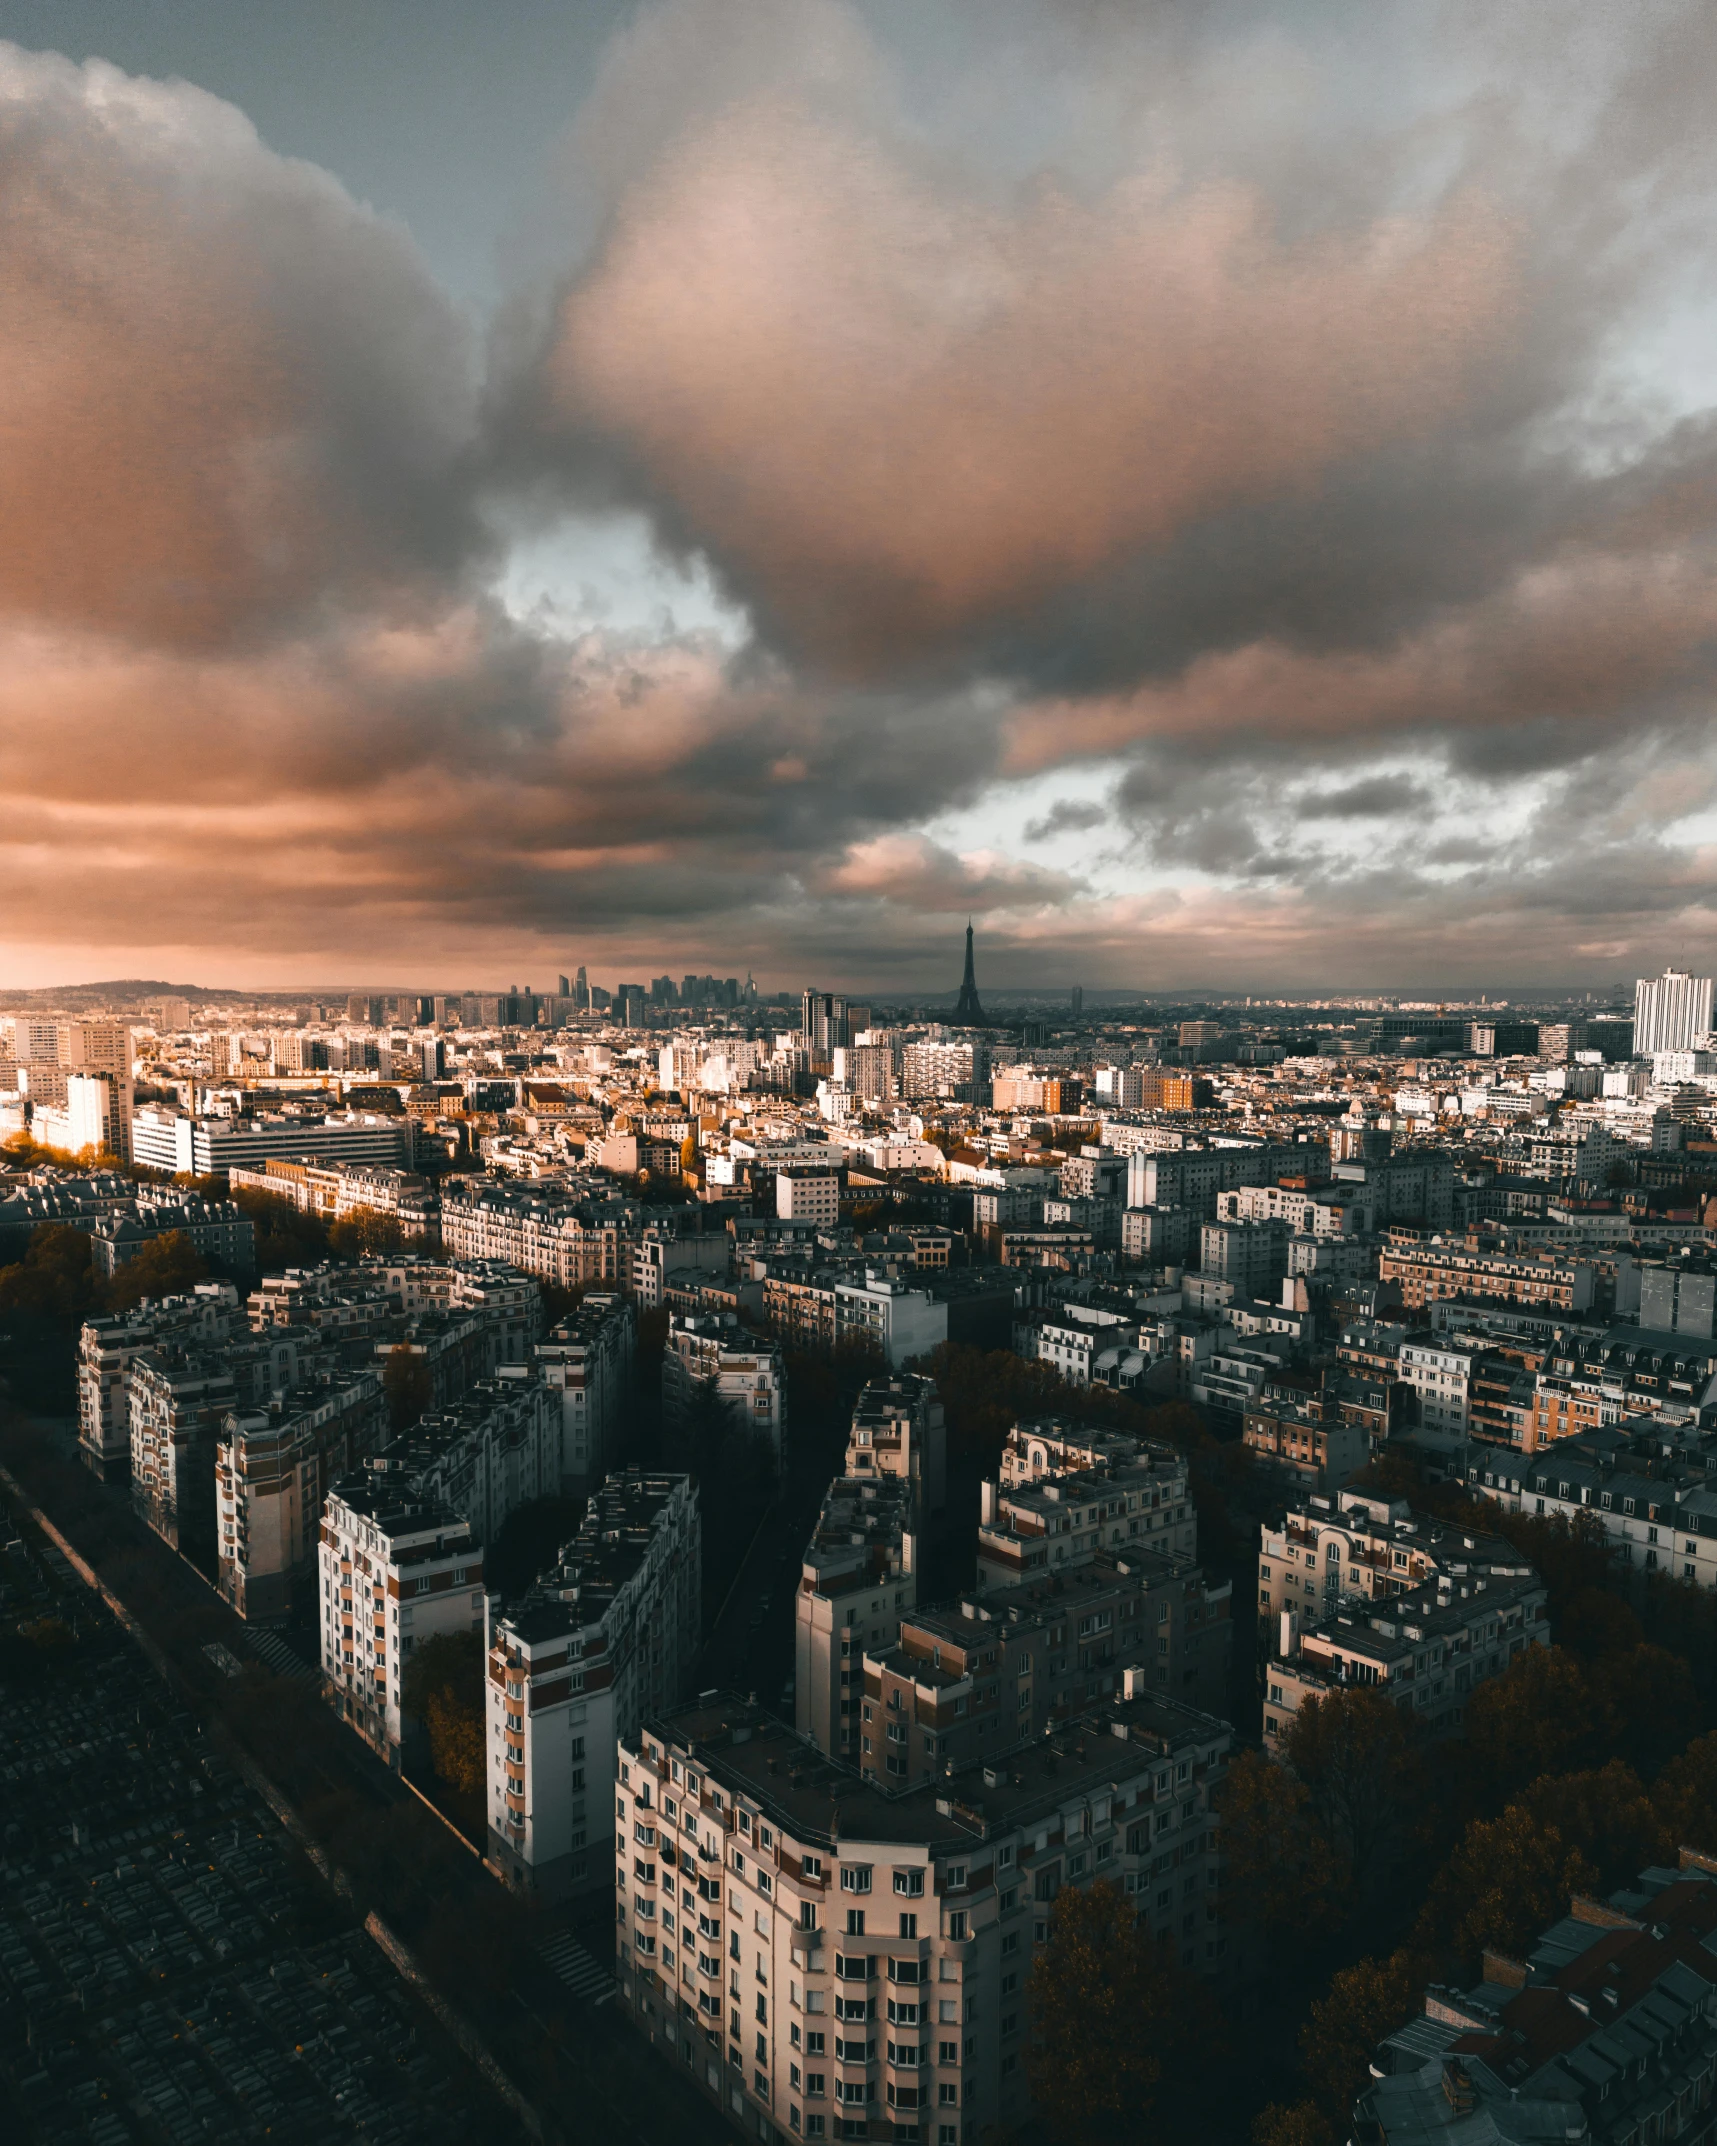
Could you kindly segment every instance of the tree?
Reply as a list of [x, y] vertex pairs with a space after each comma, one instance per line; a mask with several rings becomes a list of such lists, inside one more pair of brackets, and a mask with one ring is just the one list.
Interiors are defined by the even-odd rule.
[[1372, 1688], [1350, 1687], [1304, 1701], [1282, 1738], [1282, 1755], [1308, 1793], [1310, 1806], [1337, 1857], [1342, 1860], [1357, 1901], [1368, 1899], [1378, 1879], [1382, 1863], [1399, 1838], [1414, 1769], [1413, 1732], [1403, 1711]]
[[1385, 1959], [1366, 1958], [1334, 1975], [1328, 1993], [1314, 2003], [1300, 2036], [1303, 2068], [1319, 2112], [1346, 2137], [1353, 2102], [1369, 2078], [1370, 2059], [1379, 2042], [1410, 2019], [1419, 2008], [1428, 1968], [1422, 1955], [1403, 1948]]
[[432, 1765], [437, 1776], [465, 1795], [481, 1794], [484, 1778], [484, 1650], [482, 1633], [471, 1631], [440, 1635], [423, 1643], [406, 1662], [402, 1687], [402, 1710], [427, 1727]]
[[433, 1387], [428, 1365], [421, 1353], [405, 1342], [390, 1349], [383, 1372], [383, 1387], [389, 1413], [390, 1429], [395, 1436], [415, 1426], [429, 1407], [433, 1397]]
[[186, 1232], [168, 1231], [146, 1242], [134, 1257], [119, 1268], [101, 1292], [109, 1310], [124, 1310], [147, 1298], [158, 1299], [187, 1292], [208, 1275], [208, 1263]]
[[1033, 1965], [1028, 1990], [1033, 2037], [1027, 2060], [1033, 2096], [1059, 2139], [1078, 2146], [1119, 2146], [1119, 2142], [1146, 2139], [1164, 2068], [1164, 2053], [1175, 2008], [1168, 1975], [1140, 1930], [1126, 1897], [1106, 1880], [1086, 1889], [1064, 1888], [1054, 1905], [1048, 1943]]
[[1316, 2105], [1308, 2100], [1293, 2105], [1269, 2104], [1255, 2120], [1252, 2135], [1255, 2146], [1336, 2146], [1346, 2133], [1332, 2128]]
[[350, 1261], [396, 1253], [405, 1247], [404, 1231], [397, 1214], [360, 1206], [328, 1226], [329, 1251], [338, 1259]]
[[236, 1187], [229, 1196], [253, 1222], [258, 1270], [264, 1275], [280, 1274], [291, 1268], [317, 1265], [329, 1257], [328, 1228], [318, 1216], [301, 1211], [291, 1199]]
[[1654, 1776], [1703, 1724], [1703, 1711], [1692, 1671], [1687, 1663], [1660, 1646], [1638, 1645], [1627, 1652], [1603, 1656], [1591, 1672], [1595, 1698], [1606, 1729], [1605, 1748], [1617, 1751], [1648, 1776]]
[[1235, 1901], [1271, 1935], [1302, 1934], [1329, 1922], [1335, 1908], [1337, 1873], [1330, 1844], [1312, 1808], [1309, 1790], [1291, 1771], [1244, 1749], [1233, 1760], [1221, 1789], [1221, 1836], [1228, 1885]]
[[1717, 1732], [1709, 1732], [1697, 1738], [1664, 1768], [1653, 1789], [1653, 1800], [1670, 1852], [1685, 1846], [1706, 1854], [1717, 1854]]
[[50, 1222], [37, 1225], [30, 1235], [23, 1261], [0, 1268], [0, 1312], [15, 1312], [62, 1320], [80, 1319], [91, 1309], [93, 1294], [90, 1235], [68, 1225]]
[[1602, 1768], [1542, 1779], [1532, 1784], [1522, 1802], [1540, 1823], [1554, 1827], [1565, 1843], [1589, 1861], [1604, 1888], [1619, 1884], [1665, 1854], [1664, 1823], [1635, 1770], [1619, 1757]]
[[1420, 1919], [1420, 1940], [1430, 1946], [1450, 1945], [1470, 1967], [1487, 1946], [1517, 1955], [1550, 1923], [1565, 1914], [1572, 1894], [1593, 1891], [1599, 1881], [1595, 1870], [1555, 1827], [1542, 1822], [1526, 1804], [1514, 1804], [1497, 1819], [1472, 1821], [1461, 1843], [1435, 1878]]
[[1586, 1665], [1564, 1648], [1527, 1646], [1502, 1675], [1478, 1686], [1467, 1705], [1467, 1743], [1474, 1772], [1492, 1799], [1502, 1800], [1541, 1775], [1562, 1770], [1599, 1748], [1601, 1727]]

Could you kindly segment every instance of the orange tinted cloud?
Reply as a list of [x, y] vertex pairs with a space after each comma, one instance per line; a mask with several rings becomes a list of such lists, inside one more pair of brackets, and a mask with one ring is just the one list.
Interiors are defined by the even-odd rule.
[[319, 603], [392, 595], [460, 562], [477, 528], [454, 480], [470, 436], [475, 387], [459, 322], [402, 232], [362, 209], [325, 173], [269, 152], [240, 112], [182, 83], [153, 83], [0, 45], [0, 373], [5, 401], [0, 492], [0, 611], [156, 642], [194, 644], [267, 630]]
[[1180, 191], [1163, 173], [1138, 175], [1089, 200], [1047, 178], [1005, 202], [959, 192], [858, 130], [778, 95], [728, 107], [693, 130], [624, 196], [601, 254], [564, 296], [546, 366], [547, 422], [627, 460], [671, 527], [709, 550], [788, 642], [862, 669], [894, 662], [1077, 581], [1218, 509], [1311, 486], [1341, 457], [1435, 429], [1510, 334], [1515, 298], [1511, 235], [1502, 217], [1472, 194], [1432, 211], [1290, 241], [1253, 189], [1219, 182]]

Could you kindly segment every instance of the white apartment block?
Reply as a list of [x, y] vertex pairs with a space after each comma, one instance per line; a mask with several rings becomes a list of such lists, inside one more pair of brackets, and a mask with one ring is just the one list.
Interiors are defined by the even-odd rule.
[[511, 1514], [528, 1501], [559, 1494], [562, 1481], [562, 1413], [557, 1397], [535, 1373], [515, 1371], [475, 1384], [457, 1403], [431, 1412], [369, 1460], [369, 1471], [399, 1486], [394, 1495], [446, 1507], [467, 1519], [479, 1541], [491, 1541]]
[[790, 1166], [778, 1172], [775, 1182], [777, 1216], [782, 1219], [808, 1222], [820, 1227], [834, 1227], [839, 1221], [840, 1182], [836, 1171], [800, 1166]]
[[417, 1645], [444, 1634], [484, 1629], [483, 1550], [466, 1519], [444, 1506], [411, 1498], [391, 1479], [368, 1472], [343, 1479], [329, 1494], [322, 1514], [318, 1558], [321, 1657], [325, 1694], [344, 1719], [396, 1769], [400, 1763], [402, 1669]]
[[88, 1149], [129, 1161], [131, 1153], [131, 1124], [134, 1108], [131, 1074], [89, 1071], [69, 1073], [65, 1083], [66, 1094], [63, 1105], [38, 1105], [32, 1110], [31, 1134], [41, 1145], [79, 1156]]
[[933, 1379], [902, 1371], [867, 1383], [856, 1400], [845, 1460], [847, 1476], [890, 1476], [909, 1480], [917, 1491], [920, 1512], [939, 1512], [946, 1503], [946, 1429], [943, 1405]]
[[1293, 1234], [1320, 1238], [1350, 1236], [1367, 1232], [1373, 1224], [1364, 1186], [1324, 1186], [1314, 1190], [1274, 1184], [1244, 1186], [1217, 1194], [1214, 1206], [1217, 1221], [1248, 1222], [1280, 1221]]
[[635, 1740], [644, 1715], [678, 1703], [689, 1679], [701, 1635], [701, 1522], [695, 1480], [685, 1475], [647, 1475], [634, 1470], [612, 1475], [597, 1489], [581, 1531], [520, 1601], [507, 1610], [491, 1596], [487, 1614], [486, 1783], [489, 1858], [510, 1884], [554, 1897], [607, 1879], [614, 1835], [614, 1771], [617, 1740]]
[[125, 1481], [129, 1476], [131, 1455], [130, 1371], [140, 1353], [172, 1341], [205, 1346], [224, 1340], [242, 1321], [236, 1288], [228, 1282], [204, 1282], [187, 1295], [151, 1301], [124, 1313], [99, 1316], [84, 1322], [80, 1335], [77, 1371], [79, 1453], [85, 1464], [105, 1480]]
[[783, 1462], [787, 1432], [787, 1373], [777, 1346], [743, 1332], [731, 1314], [673, 1314], [670, 1320], [662, 1373], [664, 1417], [671, 1423], [683, 1422], [691, 1409], [699, 1386], [712, 1389], [734, 1419], [768, 1440], [778, 1468]]
[[215, 1454], [216, 1541], [220, 1591], [240, 1616], [255, 1622], [285, 1621], [315, 1589], [320, 1521], [328, 1486], [362, 1464], [388, 1434], [382, 1377], [368, 1370], [328, 1371], [316, 1384], [272, 1397], [269, 1407], [231, 1412], [223, 1423]]
[[283, 1114], [242, 1118], [198, 1118], [150, 1104], [134, 1113], [131, 1131], [131, 1156], [134, 1163], [170, 1174], [188, 1173], [200, 1176], [225, 1172], [234, 1165], [261, 1169], [270, 1157], [409, 1167], [414, 1160], [416, 1123], [410, 1116], [352, 1111], [327, 1117]]
[[994, 1766], [890, 1795], [806, 1749], [782, 1723], [732, 1697], [710, 1693], [620, 1745], [615, 1850], [617, 1964], [624, 2015], [747, 2136], [767, 2140], [877, 2136], [967, 2146], [1028, 2119], [1026, 1987], [1059, 1890], [1106, 1879], [1136, 1898], [1147, 1926], [1185, 1967], [1220, 1977], [1230, 1961], [1217, 1903], [1217, 1823], [1212, 1804], [1232, 1741], [1229, 1725], [1167, 1700], [1130, 1695], [1068, 1722], [1057, 1736]]
[[588, 1293], [574, 1313], [557, 1325], [535, 1351], [537, 1370], [551, 1394], [557, 1396], [561, 1411], [562, 1494], [575, 1496], [611, 1471], [618, 1459], [633, 1395], [637, 1319], [633, 1305], [617, 1293]]
[[912, 1360], [928, 1354], [948, 1339], [948, 1309], [946, 1301], [879, 1270], [867, 1268], [863, 1284], [841, 1281], [834, 1286], [837, 1342], [865, 1338], [891, 1370], [897, 1370]]
[[1399, 1353], [1399, 1379], [1414, 1392], [1418, 1413], [1417, 1431], [1427, 1443], [1460, 1444], [1466, 1439], [1470, 1423], [1471, 1388], [1474, 1363], [1480, 1353], [1477, 1349], [1419, 1339], [1403, 1343]]
[[1670, 969], [1658, 980], [1637, 980], [1634, 1032], [1634, 1055], [1648, 1058], [1659, 1052], [1689, 1050], [1702, 1042], [1712, 1029], [1713, 981]]
[[919, 1502], [910, 1477], [849, 1475], [832, 1481], [812, 1537], [803, 1554], [795, 1604], [795, 1722], [798, 1732], [829, 1754], [857, 1764], [866, 1651], [894, 1643], [901, 1619], [917, 1606]]

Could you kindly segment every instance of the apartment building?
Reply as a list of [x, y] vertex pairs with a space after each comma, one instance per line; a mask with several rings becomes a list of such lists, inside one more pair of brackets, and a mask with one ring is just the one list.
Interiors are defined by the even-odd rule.
[[181, 1235], [208, 1261], [246, 1278], [255, 1272], [255, 1231], [252, 1219], [233, 1203], [193, 1195], [169, 1202], [141, 1201], [134, 1213], [108, 1215], [98, 1223], [91, 1237], [91, 1264], [94, 1274], [107, 1281], [152, 1243], [169, 1234]]
[[1286, 1224], [1278, 1220], [1203, 1223], [1199, 1235], [1199, 1271], [1232, 1283], [1237, 1292], [1250, 1297], [1274, 1294], [1287, 1272], [1288, 1236]]
[[1123, 1552], [1128, 1545], [1192, 1557], [1196, 1548], [1196, 1517], [1187, 1495], [1185, 1461], [1178, 1453], [1169, 1461], [1146, 1449], [1136, 1460], [1101, 1470], [1071, 1472], [1004, 1486], [993, 1481], [981, 1484], [977, 1568], [980, 1587], [1009, 1587], [1042, 1578], [1087, 1559], [1101, 1549]]
[[1137, 1383], [1145, 1367], [1146, 1356], [1141, 1346], [1138, 1319], [1112, 1308], [1067, 1302], [1052, 1309], [1034, 1307], [1017, 1309], [1012, 1324], [1012, 1347], [1023, 1358], [1047, 1363], [1065, 1383], [1086, 1388], [1095, 1383], [1122, 1387]]
[[171, 1174], [208, 1175], [225, 1172], [235, 1166], [260, 1169], [271, 1156], [410, 1168], [415, 1159], [416, 1122], [406, 1114], [351, 1112], [326, 1116], [284, 1113], [237, 1118], [198, 1118], [150, 1104], [133, 1113], [131, 1158], [139, 1165]]
[[31, 1134], [41, 1145], [75, 1156], [91, 1150], [123, 1160], [130, 1160], [134, 1089], [129, 1070], [68, 1072], [53, 1080], [44, 1079], [34, 1065], [28, 1071], [28, 1091], [32, 1099]]
[[1137, 1687], [1210, 1712], [1225, 1705], [1232, 1640], [1230, 1583], [1210, 1585], [1190, 1558], [1135, 1550], [1099, 1553], [1088, 1562], [1032, 1584], [971, 1592], [951, 1604], [906, 1612], [894, 1642], [865, 1649], [856, 1762], [863, 1776], [887, 1787], [916, 1784], [1034, 1743], [1070, 1717], [1118, 1694], [1128, 1663]]
[[1536, 1379], [1526, 1451], [1534, 1450], [1639, 1416], [1699, 1414], [1717, 1402], [1717, 1349], [1693, 1336], [1660, 1334], [1625, 1325], [1597, 1332], [1555, 1328], [1547, 1338]]
[[342, 1718], [397, 1770], [402, 1736], [401, 1700], [404, 1665], [418, 1645], [434, 1637], [484, 1629], [483, 1549], [467, 1519], [443, 1504], [415, 1498], [402, 1479], [368, 1470], [343, 1479], [329, 1491], [322, 1515], [318, 1552], [321, 1659], [325, 1694]]
[[1483, 1355], [1481, 1348], [1417, 1333], [1401, 1343], [1397, 1363], [1398, 1380], [1409, 1390], [1415, 1431], [1429, 1442], [1459, 1446], [1468, 1436], [1474, 1372]]
[[1259, 1394], [1243, 1411], [1242, 1439], [1260, 1473], [1276, 1478], [1294, 1495], [1333, 1494], [1346, 1486], [1370, 1461], [1374, 1442], [1382, 1442], [1375, 1429], [1376, 1411], [1345, 1405], [1340, 1387], [1303, 1388], [1280, 1378], [1267, 1380]]
[[644, 1716], [677, 1704], [690, 1678], [701, 1635], [701, 1521], [696, 1484], [690, 1476], [630, 1471], [612, 1474], [597, 1488], [578, 1534], [518, 1603], [506, 1608], [491, 1594], [487, 1603], [485, 1703], [486, 1780], [489, 1860], [517, 1888], [555, 1897], [608, 1881], [614, 1841], [614, 1785], [617, 1742], [635, 1742]]
[[216, 1543], [215, 1456], [219, 1435], [229, 1413], [264, 1402], [273, 1392], [298, 1385], [321, 1358], [321, 1346], [314, 1336], [286, 1333], [240, 1342], [169, 1338], [134, 1356], [127, 1370], [131, 1497], [139, 1516], [171, 1545], [196, 1561], [213, 1564]]
[[1588, 1264], [1429, 1243], [1391, 1243], [1380, 1249], [1379, 1280], [1399, 1283], [1405, 1308], [1416, 1312], [1441, 1298], [1537, 1306], [1567, 1315], [1585, 1312], [1593, 1302], [1593, 1271]]
[[1265, 1750], [1274, 1754], [1305, 1701], [1357, 1686], [1368, 1687], [1406, 1711], [1432, 1736], [1454, 1735], [1463, 1728], [1471, 1691], [1505, 1671], [1528, 1645], [1550, 1645], [1546, 1587], [1534, 1568], [1503, 1542], [1469, 1537], [1464, 1555], [1448, 1557], [1436, 1574], [1411, 1591], [1353, 1604], [1302, 1630], [1297, 1609], [1283, 1612], [1280, 1652], [1267, 1662], [1263, 1726]]
[[479, 1541], [491, 1542], [510, 1515], [528, 1501], [560, 1494], [562, 1414], [555, 1396], [539, 1377], [523, 1370], [477, 1382], [457, 1403], [425, 1413], [416, 1426], [369, 1459], [369, 1471], [399, 1483], [401, 1496], [446, 1507], [467, 1519]]
[[676, 1427], [690, 1420], [700, 1390], [713, 1393], [733, 1420], [767, 1439], [778, 1468], [784, 1459], [787, 1430], [787, 1377], [779, 1348], [742, 1330], [733, 1314], [671, 1314], [662, 1372], [664, 1421]]
[[387, 1414], [381, 1377], [376, 1372], [327, 1369], [306, 1386], [273, 1395], [266, 1406], [228, 1413], [215, 1445], [216, 1546], [220, 1592], [242, 1618], [259, 1623], [285, 1621], [315, 1594], [320, 1518], [329, 1485], [361, 1465], [387, 1438]]
[[[1323, 1142], [1262, 1142], [1252, 1146], [1231, 1145], [1158, 1151], [1140, 1148], [1129, 1156], [1127, 1203], [1129, 1208], [1185, 1209], [1199, 1221], [1215, 1218], [1217, 1195], [1245, 1186], [1273, 1184], [1285, 1176], [1302, 1181], [1328, 1178], [1330, 1167], [1328, 1144]], [[1117, 1129], [1110, 1127], [1107, 1136], [1114, 1140]]]
[[856, 1400], [846, 1453], [845, 1472], [849, 1477], [888, 1476], [909, 1480], [917, 1491], [920, 1512], [940, 1512], [946, 1504], [946, 1431], [943, 1405], [933, 1379], [908, 1372], [897, 1372], [867, 1383]]
[[593, 1292], [535, 1348], [535, 1365], [547, 1389], [558, 1397], [561, 1415], [562, 1494], [576, 1496], [609, 1473], [619, 1456], [633, 1399], [637, 1317], [633, 1304], [613, 1292]]
[[780, 1170], [775, 1177], [776, 1212], [783, 1220], [808, 1221], [815, 1226], [832, 1228], [839, 1222], [840, 1180], [835, 1170], [793, 1164]]
[[1614, 1426], [1568, 1438], [1547, 1451], [1526, 1455], [1485, 1455], [1469, 1476], [1469, 1488], [1512, 1511], [1598, 1524], [1618, 1566], [1642, 1575], [1659, 1573], [1717, 1591], [1717, 1489], [1712, 1488], [1704, 1439], [1693, 1424], [1668, 1425], [1662, 1418], [1636, 1417]]
[[943, 1042], [920, 1042], [907, 1045], [901, 1054], [899, 1092], [906, 1099], [948, 1099], [975, 1103], [991, 1079], [991, 1052], [986, 1044]]
[[856, 1764], [866, 1651], [893, 1642], [902, 1618], [917, 1606], [921, 1498], [910, 1474], [850, 1474], [832, 1481], [821, 1506], [817, 1526], [803, 1554], [795, 1602], [795, 1722], [798, 1733], [829, 1754]]
[[1422, 2010], [1376, 2048], [1353, 2108], [1351, 2137], [1364, 2143], [1432, 2138], [1577, 2139], [1589, 2146], [1638, 2146], [1675, 2139], [1687, 2146], [1710, 2146], [1717, 2089], [1717, 1890], [1709, 1858], [1683, 1847], [1678, 1868], [1652, 1867], [1601, 1900], [1575, 1894], [1563, 1915], [1516, 1959], [1487, 1949], [1481, 1982], [1466, 1991], [1435, 1983], [1424, 1994]]
[[1215, 1195], [1215, 1220], [1236, 1223], [1280, 1222], [1290, 1235], [1324, 1239], [1363, 1235], [1372, 1228], [1371, 1209], [1364, 1199], [1364, 1186], [1279, 1183], [1244, 1186]]
[[173, 1341], [206, 1349], [226, 1340], [242, 1320], [237, 1290], [230, 1282], [201, 1282], [187, 1295], [149, 1301], [124, 1313], [101, 1315], [84, 1322], [80, 1332], [77, 1374], [79, 1455], [85, 1464], [104, 1481], [128, 1481], [131, 1462], [130, 1372], [141, 1353]]
[[245, 1189], [288, 1200], [300, 1210], [334, 1222], [361, 1212], [385, 1214], [398, 1222], [407, 1241], [430, 1241], [439, 1235], [439, 1201], [430, 1181], [416, 1172], [389, 1166], [270, 1157], [258, 1169], [234, 1165], [227, 1174], [231, 1190]]
[[629, 1279], [632, 1248], [640, 1230], [636, 1204], [619, 1198], [569, 1197], [563, 1192], [475, 1180], [444, 1190], [441, 1209], [442, 1244], [447, 1253], [455, 1258], [500, 1260], [563, 1288], [625, 1289]]
[[615, 1854], [617, 1966], [623, 2015], [744, 2133], [766, 2139], [889, 2136], [963, 2146], [1023, 2122], [1030, 2112], [1024, 2057], [1032, 2033], [1025, 1992], [1059, 1890], [1107, 1879], [1137, 1898], [1146, 1925], [1185, 1967], [1220, 1978], [1229, 1966], [1229, 1938], [1220, 1918], [1214, 1793], [1226, 1773], [1229, 1725], [1154, 1696], [1131, 1694], [1081, 1716], [1007, 1765], [977, 1768], [891, 1795], [803, 1746], [781, 1722], [733, 1697], [709, 1692], [693, 1706], [648, 1720], [637, 1742], [620, 1745]]

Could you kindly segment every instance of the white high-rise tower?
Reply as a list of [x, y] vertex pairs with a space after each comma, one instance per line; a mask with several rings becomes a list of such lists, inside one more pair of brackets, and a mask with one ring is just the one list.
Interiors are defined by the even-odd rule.
[[1670, 969], [1661, 978], [1637, 980], [1634, 1049], [1639, 1056], [1694, 1048], [1712, 1031], [1713, 981]]

